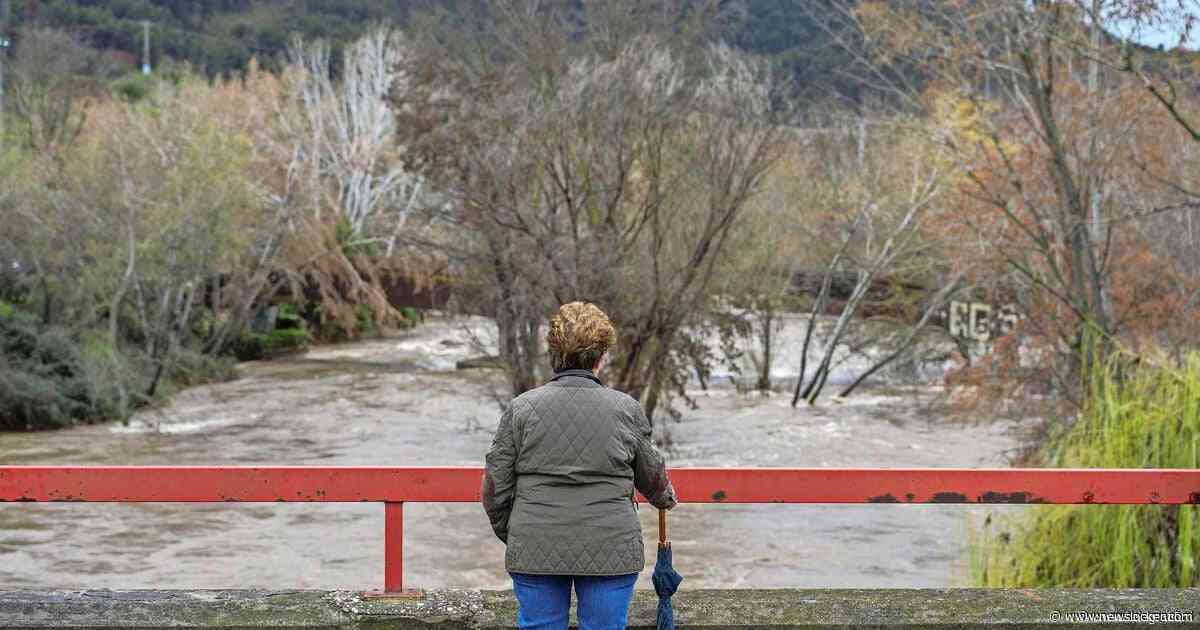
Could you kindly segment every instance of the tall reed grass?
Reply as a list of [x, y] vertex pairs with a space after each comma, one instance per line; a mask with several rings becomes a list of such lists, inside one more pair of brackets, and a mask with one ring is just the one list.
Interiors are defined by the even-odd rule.
[[[980, 587], [1200, 587], [1197, 556], [1200, 551], [1200, 524], [1196, 506], [1157, 506], [1074, 505], [1070, 506], [1035, 506], [1014, 517], [988, 520], [982, 528], [972, 530], [970, 550], [971, 580]], [[1191, 354], [1181, 365], [1120, 367], [1114, 362], [1091, 373], [1087, 400], [1075, 426], [1047, 445], [1047, 456], [1053, 466], [1077, 468], [1196, 468], [1200, 463], [1200, 354]]]

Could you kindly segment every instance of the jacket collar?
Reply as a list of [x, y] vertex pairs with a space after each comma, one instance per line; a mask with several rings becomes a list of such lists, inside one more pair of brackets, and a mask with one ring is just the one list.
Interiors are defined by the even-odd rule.
[[550, 380], [550, 382], [556, 381], [564, 377], [571, 376], [586, 378], [591, 380], [603, 386], [603, 382], [590, 370], [573, 368], [574, 369], [568, 369], [557, 372]]

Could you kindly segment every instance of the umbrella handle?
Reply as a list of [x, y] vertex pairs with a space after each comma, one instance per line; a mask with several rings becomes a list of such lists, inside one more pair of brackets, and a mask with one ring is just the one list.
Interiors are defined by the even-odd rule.
[[663, 548], [670, 548], [670, 543], [667, 538], [666, 510], [660, 508], [658, 512], [659, 546]]

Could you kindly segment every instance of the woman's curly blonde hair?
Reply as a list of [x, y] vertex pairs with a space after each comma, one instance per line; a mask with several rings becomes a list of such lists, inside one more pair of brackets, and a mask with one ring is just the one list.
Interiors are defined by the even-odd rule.
[[616, 343], [616, 331], [606, 314], [593, 303], [573, 302], [561, 306], [558, 311], [551, 319], [546, 338], [553, 370], [557, 372], [568, 369], [593, 369], [599, 360]]

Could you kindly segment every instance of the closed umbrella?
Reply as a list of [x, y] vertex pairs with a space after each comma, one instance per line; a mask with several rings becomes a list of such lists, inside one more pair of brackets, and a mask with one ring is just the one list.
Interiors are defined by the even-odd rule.
[[671, 598], [676, 591], [683, 578], [673, 567], [672, 550], [666, 534], [666, 510], [659, 509], [659, 540], [656, 563], [652, 576], [654, 588], [659, 598], [657, 610], [657, 630], [674, 630], [674, 616]]

